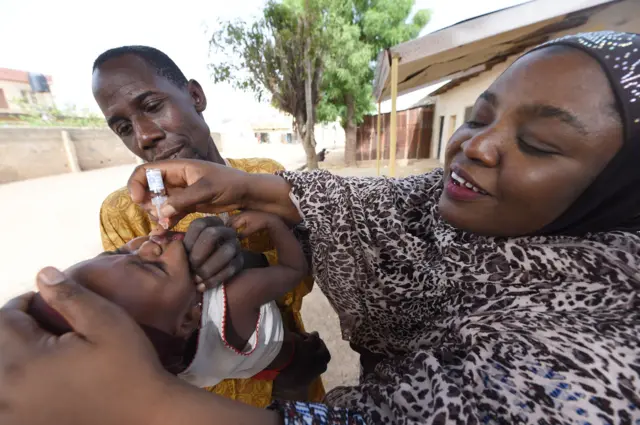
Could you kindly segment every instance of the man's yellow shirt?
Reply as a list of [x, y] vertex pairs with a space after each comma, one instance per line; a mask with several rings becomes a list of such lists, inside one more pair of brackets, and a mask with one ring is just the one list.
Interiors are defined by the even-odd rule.
[[[103, 247], [106, 251], [115, 250], [134, 238], [148, 235], [155, 226], [145, 211], [132, 201], [127, 188], [122, 188], [109, 195], [102, 204], [100, 215], [101, 234]], [[228, 379], [207, 390], [231, 399], [237, 400], [256, 407], [265, 407], [270, 404], [273, 385], [271, 381], [247, 379]], [[300, 313], [302, 298], [312, 290], [313, 281], [309, 276], [294, 290], [278, 301], [285, 323], [293, 330], [305, 331]], [[279, 163], [268, 159], [228, 159], [228, 165], [236, 169], [251, 173], [266, 173], [271, 174], [284, 169]], [[242, 241], [242, 248], [264, 253], [271, 265], [277, 262], [277, 255], [267, 234], [262, 231]], [[309, 401], [321, 401], [325, 391], [319, 378], [311, 387], [309, 393]], [[192, 220], [205, 216], [205, 214], [195, 213], [185, 217], [174, 227], [175, 231], [185, 232]]]

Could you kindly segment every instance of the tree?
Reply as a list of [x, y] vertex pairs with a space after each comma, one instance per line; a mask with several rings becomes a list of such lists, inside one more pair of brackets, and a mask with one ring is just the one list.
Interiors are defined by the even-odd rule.
[[333, 121], [339, 116], [346, 135], [345, 158], [347, 165], [354, 165], [356, 161], [356, 138], [357, 124], [361, 123], [365, 114], [371, 113], [374, 108], [371, 94], [375, 61], [378, 52], [382, 50], [416, 37], [429, 20], [429, 10], [420, 10], [409, 20], [415, 0], [333, 0], [331, 9], [340, 18], [333, 18], [340, 22], [333, 40], [330, 58], [326, 62], [322, 89], [323, 97], [318, 109], [319, 119], [324, 122]]
[[211, 64], [214, 82], [230, 82], [235, 89], [253, 92], [259, 101], [269, 96], [273, 106], [293, 116], [293, 127], [305, 150], [308, 169], [318, 168], [314, 130], [323, 70], [323, 57], [328, 46], [327, 37], [323, 32], [327, 15], [323, 11], [322, 2], [306, 0], [286, 0], [282, 2], [270, 0], [265, 7], [262, 18], [252, 24], [248, 24], [243, 21], [221, 22], [220, 29], [213, 34], [210, 43], [211, 50], [222, 59]]

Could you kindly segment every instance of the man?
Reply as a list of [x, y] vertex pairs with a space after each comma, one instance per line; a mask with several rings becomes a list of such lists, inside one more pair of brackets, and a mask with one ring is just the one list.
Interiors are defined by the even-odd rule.
[[[93, 67], [93, 94], [110, 127], [136, 156], [148, 162], [166, 159], [185, 158], [215, 162], [248, 172], [261, 173], [273, 173], [284, 168], [280, 164], [268, 159], [223, 160], [213, 141], [203, 115], [207, 105], [207, 99], [199, 83], [194, 80], [188, 80], [174, 62], [165, 54], [157, 49], [141, 46], [128, 46], [108, 50], [97, 58]], [[108, 196], [103, 203], [100, 214], [102, 242], [105, 250], [114, 250], [136, 237], [147, 235], [155, 226], [151, 218], [140, 208], [132, 202], [125, 187]], [[224, 381], [209, 391], [259, 407], [265, 407], [271, 402], [273, 386], [271, 381], [247, 379]], [[243, 242], [243, 248], [259, 253], [242, 252], [234, 264], [238, 267], [259, 267], [277, 261], [273, 247], [265, 234]], [[284, 321], [292, 331], [304, 332], [300, 311], [302, 299], [311, 289], [312, 281], [308, 278], [279, 303]], [[308, 347], [298, 350], [294, 363], [299, 358], [302, 362], [312, 356], [308, 349], [327, 350], [316, 335], [310, 335]], [[307, 392], [309, 400], [320, 400], [325, 393], [319, 377]], [[191, 222], [202, 214], [190, 214], [175, 224], [174, 231], [185, 231]], [[229, 269], [214, 275], [219, 281], [229, 277], [234, 270]], [[287, 389], [279, 388], [281, 394]], [[280, 381], [276, 379], [276, 387]]]

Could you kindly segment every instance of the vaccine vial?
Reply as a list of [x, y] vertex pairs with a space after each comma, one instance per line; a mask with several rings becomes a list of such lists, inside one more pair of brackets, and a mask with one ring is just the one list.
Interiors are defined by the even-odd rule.
[[167, 200], [166, 192], [163, 181], [161, 171], [158, 169], [147, 169], [146, 174], [148, 185], [151, 195], [151, 200], [156, 209], [158, 221], [166, 231], [168, 228], [168, 223], [164, 220], [161, 214], [161, 208]]

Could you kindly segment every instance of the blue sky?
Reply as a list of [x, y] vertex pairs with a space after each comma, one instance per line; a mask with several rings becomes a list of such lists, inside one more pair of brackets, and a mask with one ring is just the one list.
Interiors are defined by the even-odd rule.
[[[157, 47], [173, 58], [189, 78], [194, 78], [201, 82], [208, 96], [207, 120], [213, 128], [221, 121], [239, 115], [268, 113], [268, 107], [256, 103], [251, 94], [236, 92], [227, 85], [214, 85], [210, 80], [207, 65], [209, 59], [207, 29], [215, 25], [216, 20], [241, 18], [249, 21], [259, 13], [264, 0], [158, 0], [154, 1], [114, 0], [100, 3], [83, 0], [0, 0], [2, 23], [0, 29], [0, 67], [28, 70], [52, 75], [54, 79], [53, 89], [58, 105], [72, 104], [97, 111], [91, 92], [91, 65], [96, 56], [108, 48], [130, 44], [141, 44]], [[522, 2], [523, 0], [416, 0], [416, 8], [430, 8], [433, 13], [431, 21], [422, 33], [427, 33], [467, 18]], [[419, 98], [422, 93], [416, 93], [410, 98]]]

